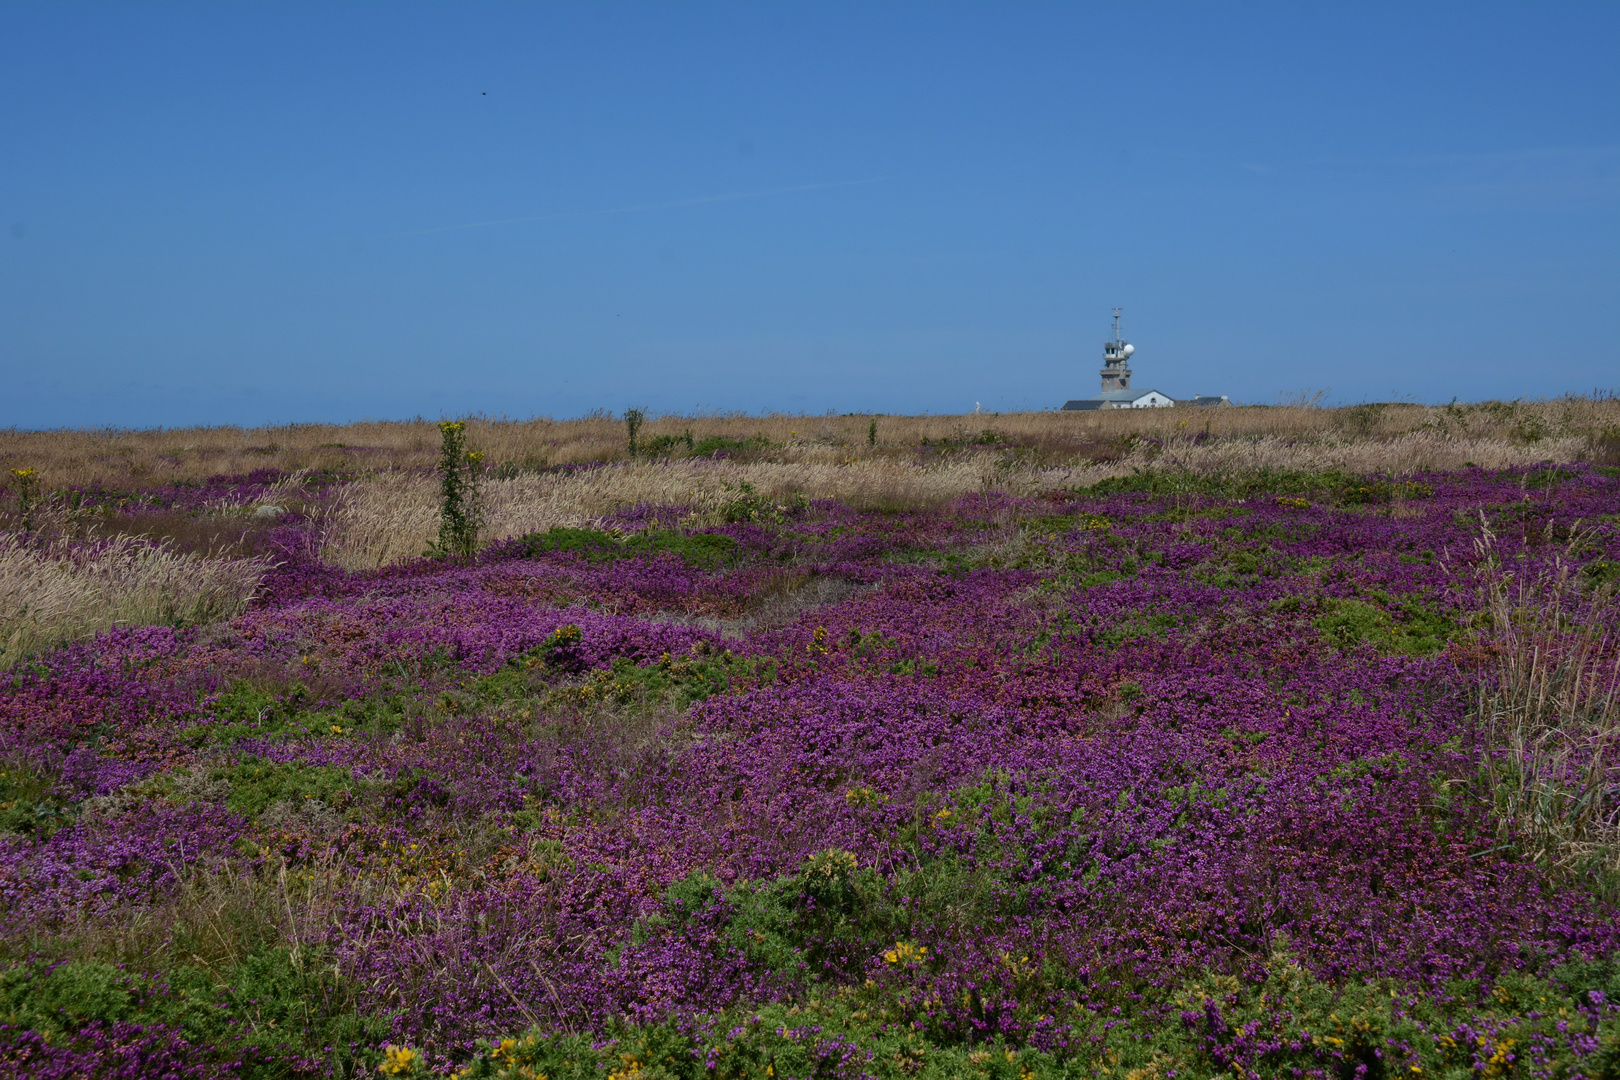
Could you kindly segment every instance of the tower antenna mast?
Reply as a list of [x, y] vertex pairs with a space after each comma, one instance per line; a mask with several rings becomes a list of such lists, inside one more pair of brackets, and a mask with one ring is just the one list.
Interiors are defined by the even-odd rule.
[[1123, 341], [1120, 332], [1120, 323], [1122, 308], [1117, 307], [1113, 310], [1113, 339], [1104, 343], [1104, 365], [1100, 373], [1102, 381], [1101, 386], [1104, 393], [1130, 389], [1131, 372], [1127, 362], [1134, 351], [1134, 347]]

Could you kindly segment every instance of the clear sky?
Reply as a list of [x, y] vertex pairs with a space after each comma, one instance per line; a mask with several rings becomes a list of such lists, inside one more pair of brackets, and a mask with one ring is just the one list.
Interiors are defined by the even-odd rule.
[[573, 416], [594, 409], [944, 412], [1047, 408], [1094, 392], [1111, 307], [1123, 306], [1138, 386], [1264, 402], [1311, 389], [1341, 401], [1542, 396], [1620, 386], [1620, 4], [913, 3], [81, 4], [0, 2], [0, 426], [249, 424], [446, 415]]

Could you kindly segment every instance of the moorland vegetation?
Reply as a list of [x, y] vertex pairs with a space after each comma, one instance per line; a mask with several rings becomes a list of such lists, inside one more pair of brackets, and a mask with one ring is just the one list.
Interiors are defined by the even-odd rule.
[[0, 435], [0, 1075], [46, 1077], [451, 1075], [574, 1080], [829, 1078], [1620, 1077], [1620, 402], [1604, 396], [1529, 403], [1248, 408], [958, 417], [623, 417]]

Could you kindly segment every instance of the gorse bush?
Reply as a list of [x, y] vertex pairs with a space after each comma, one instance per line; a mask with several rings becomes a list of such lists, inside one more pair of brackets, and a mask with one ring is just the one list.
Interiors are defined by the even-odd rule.
[[22, 530], [32, 530], [35, 526], [34, 514], [40, 503], [38, 470], [31, 467], [10, 469], [11, 482], [17, 501], [17, 513]]
[[484, 457], [484, 452], [466, 449], [466, 426], [464, 421], [444, 421], [439, 424], [441, 443], [439, 462], [440, 509], [438, 539], [430, 554], [442, 557], [469, 558], [476, 552], [484, 511], [480, 497], [480, 481]]
[[631, 408], [626, 410], [623, 417], [627, 432], [627, 447], [629, 456], [634, 459], [639, 453], [638, 434], [646, 419], [645, 412], [638, 408]]

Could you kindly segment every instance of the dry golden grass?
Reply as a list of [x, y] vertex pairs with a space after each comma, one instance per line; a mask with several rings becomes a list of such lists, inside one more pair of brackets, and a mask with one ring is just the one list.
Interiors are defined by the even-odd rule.
[[[1131, 436], [1161, 439], [1196, 431], [1218, 439], [1345, 440], [1384, 442], [1419, 432], [1532, 446], [1555, 440], [1558, 454], [1569, 452], [1573, 443], [1620, 439], [1620, 399], [1570, 397], [1559, 400], [1432, 407], [1400, 404], [1327, 409], [1308, 406], [1197, 408], [936, 416], [664, 416], [647, 421], [641, 439], [692, 432], [696, 436], [765, 437], [774, 444], [770, 457], [787, 462], [824, 460], [826, 450], [866, 449], [868, 422], [877, 422], [879, 452], [907, 452], [923, 441], [959, 440], [989, 428], [1052, 464], [1113, 454]], [[245, 429], [232, 427], [129, 431], [0, 431], [0, 475], [12, 468], [37, 467], [45, 489], [96, 484], [141, 488], [263, 468], [383, 471], [432, 467], [440, 440], [434, 423], [418, 420]], [[471, 421], [468, 444], [486, 451], [491, 462], [528, 467], [626, 459], [625, 427], [619, 419], [601, 414], [576, 420]]]
[[266, 567], [265, 559], [224, 559], [182, 554], [123, 535], [90, 545], [60, 540], [29, 541], [13, 533], [0, 533], [0, 668], [55, 644], [90, 636], [120, 624], [145, 625], [203, 621], [232, 615], [247, 602]]
[[[1208, 476], [1262, 469], [1402, 474], [1460, 468], [1469, 463], [1491, 468], [1575, 459], [1586, 444], [1576, 438], [1544, 439], [1532, 445], [1479, 437], [1457, 437], [1430, 430], [1409, 433], [1387, 440], [1341, 437], [1304, 441], [1275, 437], [1200, 441], [1174, 437], [1162, 448], [1140, 445], [1111, 460], [1048, 464], [987, 448], [957, 450], [926, 461], [858, 448], [805, 444], [788, 460], [687, 460], [618, 462], [577, 472], [525, 474], [484, 484], [485, 539], [498, 540], [555, 527], [588, 525], [615, 511], [642, 504], [685, 506], [699, 519], [710, 519], [749, 484], [757, 494], [781, 500], [800, 494], [809, 499], [834, 499], [861, 510], [934, 507], [965, 494], [992, 490], [1020, 494], [1087, 485], [1146, 468]], [[425, 472], [394, 472], [347, 484], [337, 495], [329, 517], [322, 558], [349, 569], [372, 568], [421, 555], [438, 532], [438, 485]]]
[[[1589, 587], [1564, 559], [1534, 577], [1520, 578], [1502, 569], [1491, 532], [1482, 519], [1479, 547], [1482, 591], [1493, 629], [1495, 679], [1481, 687], [1478, 716], [1493, 752], [1481, 760], [1481, 788], [1493, 811], [1502, 841], [1515, 844], [1538, 862], [1582, 879], [1596, 892], [1611, 899], [1620, 895], [1620, 808], [1614, 795], [1614, 779], [1620, 758], [1620, 644], [1615, 641], [1616, 597], [1612, 586]], [[1568, 544], [1571, 554], [1591, 540], [1579, 534]]]
[[[812, 499], [833, 498], [858, 508], [924, 507], [939, 504], [966, 493], [993, 489], [1026, 491], [1100, 480], [1130, 470], [1119, 464], [1065, 468], [1004, 469], [993, 454], [963, 454], [941, 464], [926, 466], [886, 457], [850, 460], [749, 462], [696, 460], [622, 462], [572, 473], [527, 474], [484, 484], [485, 539], [497, 540], [559, 526], [585, 526], [614, 511], [641, 504], [685, 506], [699, 517], [709, 516], [738, 497], [745, 482], [759, 495], [782, 500], [797, 494]], [[438, 530], [438, 482], [428, 474], [399, 472], [348, 484], [335, 498], [322, 558], [350, 569], [374, 567], [421, 555]]]
[[1532, 444], [1491, 437], [1452, 435], [1433, 430], [1419, 430], [1384, 439], [1332, 436], [1311, 440], [1270, 437], [1197, 442], [1171, 440], [1151, 464], [1159, 470], [1184, 470], [1204, 477], [1265, 469], [1307, 471], [1341, 470], [1353, 474], [1383, 473], [1395, 476], [1428, 471], [1449, 471], [1472, 465], [1493, 469], [1532, 465], [1546, 461], [1563, 463], [1578, 460], [1589, 449], [1587, 440], [1571, 436], [1540, 439]]

